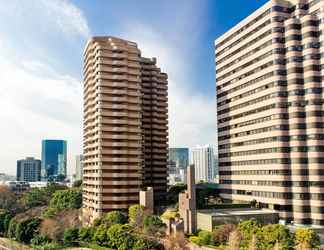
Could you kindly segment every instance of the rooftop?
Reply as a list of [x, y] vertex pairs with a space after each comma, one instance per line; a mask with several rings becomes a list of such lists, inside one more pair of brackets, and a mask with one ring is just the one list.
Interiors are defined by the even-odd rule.
[[275, 211], [270, 209], [266, 209], [246, 208], [232, 208], [230, 209], [219, 209], [203, 210], [199, 210], [198, 213], [207, 214], [213, 216], [232, 216], [247, 215], [266, 214], [270, 214], [279, 213]]

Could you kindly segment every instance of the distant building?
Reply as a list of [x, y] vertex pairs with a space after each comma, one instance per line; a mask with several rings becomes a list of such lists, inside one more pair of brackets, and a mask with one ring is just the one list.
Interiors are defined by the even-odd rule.
[[17, 172], [16, 177], [17, 181], [35, 182], [41, 180], [41, 161], [32, 157], [27, 157], [26, 159], [20, 160], [17, 161]]
[[185, 168], [188, 166], [189, 162], [189, 149], [187, 148], [169, 148], [169, 161], [171, 161], [175, 163], [177, 168]]
[[216, 169], [214, 149], [212, 146], [208, 145], [204, 146], [197, 146], [197, 147], [190, 150], [190, 164], [194, 164], [195, 168], [195, 174], [196, 172], [195, 178], [197, 183], [201, 181], [210, 182], [214, 182], [215, 180], [215, 173]]
[[178, 183], [186, 183], [186, 176], [187, 168], [181, 168], [177, 167], [177, 164], [173, 161], [169, 161], [168, 164], [168, 184], [169, 186], [174, 185]]
[[83, 155], [77, 155], [76, 157], [75, 172], [74, 181], [82, 180], [83, 176]]
[[8, 175], [4, 173], [0, 173], [0, 182], [13, 181], [17, 180], [16, 179], [16, 176], [10, 175]]
[[67, 160], [67, 145], [66, 141], [62, 140], [43, 140], [42, 143], [42, 177], [49, 180], [54, 180], [59, 176], [66, 176], [67, 174], [67, 166], [66, 168]]
[[29, 182], [21, 181], [7, 181], [6, 183], [5, 181], [5, 186], [6, 186], [12, 191], [16, 193], [21, 193], [26, 191], [30, 189], [30, 185]]

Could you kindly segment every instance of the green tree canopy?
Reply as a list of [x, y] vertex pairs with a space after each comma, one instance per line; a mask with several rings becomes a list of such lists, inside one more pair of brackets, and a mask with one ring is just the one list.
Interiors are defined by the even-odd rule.
[[320, 241], [318, 236], [314, 230], [306, 228], [298, 228], [295, 233], [295, 243], [297, 247], [297, 249], [317, 249], [320, 245]]
[[140, 229], [142, 229], [144, 221], [145, 212], [144, 211], [144, 206], [138, 205], [133, 205], [129, 207], [129, 210], [128, 215], [130, 224], [134, 227]]
[[78, 245], [79, 235], [79, 229], [75, 227], [71, 228], [69, 228], [64, 231], [63, 239], [64, 245], [69, 246], [76, 246]]
[[154, 215], [149, 215], [151, 216], [146, 216], [144, 219], [144, 230], [146, 234], [153, 236], [159, 237], [164, 235], [166, 225], [163, 222], [159, 217]]
[[127, 218], [122, 212], [118, 211], [112, 211], [107, 213], [101, 221], [109, 226], [115, 224], [123, 224], [127, 223]]
[[48, 205], [54, 193], [59, 190], [63, 190], [67, 188], [64, 186], [53, 183], [48, 183], [47, 187], [41, 188], [34, 188], [24, 194], [22, 198], [23, 202], [27, 208], [31, 208], [39, 206], [44, 206]]

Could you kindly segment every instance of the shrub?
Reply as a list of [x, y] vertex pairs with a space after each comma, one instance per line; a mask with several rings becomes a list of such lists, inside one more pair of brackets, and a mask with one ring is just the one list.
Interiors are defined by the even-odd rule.
[[98, 226], [95, 232], [93, 237], [93, 241], [100, 246], [109, 246], [110, 244], [109, 237], [107, 233], [107, 227], [103, 224], [99, 226]]
[[79, 233], [79, 229], [77, 228], [69, 228], [64, 231], [63, 240], [64, 244], [67, 246], [74, 246], [78, 245]]
[[129, 231], [129, 227], [125, 225], [115, 224], [110, 227], [107, 232], [108, 236], [110, 240], [110, 247], [120, 250], [127, 250], [132, 249], [133, 246], [135, 242], [135, 237], [131, 235]]
[[295, 235], [295, 242], [297, 249], [315, 249], [319, 247], [320, 245], [320, 241], [318, 236], [314, 230], [305, 228], [300, 228], [296, 230]]
[[23, 198], [22, 197], [23, 202], [27, 208], [31, 208], [39, 206], [44, 206], [48, 205], [49, 202], [55, 192], [59, 190], [66, 189], [66, 187], [54, 183], [50, 183], [47, 187], [41, 188], [34, 188], [29, 191], [29, 192], [24, 193]]
[[60, 250], [64, 248], [58, 243], [56, 242], [50, 242], [52, 243], [48, 243], [41, 246], [33, 246], [33, 250]]
[[41, 219], [37, 218], [28, 218], [19, 222], [16, 228], [16, 233], [15, 237], [17, 241], [28, 244], [38, 231], [38, 228], [41, 222]]
[[200, 243], [200, 244], [205, 245], [213, 245], [213, 237], [211, 232], [206, 231], [202, 230], [203, 231], [200, 231], [198, 235]]
[[16, 237], [16, 231], [18, 223], [16, 219], [14, 218], [10, 221], [8, 231], [8, 237], [12, 239], [15, 239]]
[[226, 244], [228, 241], [230, 233], [236, 229], [236, 226], [233, 224], [224, 224], [226, 225], [222, 225], [215, 229], [214, 228], [213, 235], [213, 240], [215, 245], [217, 245]]
[[189, 241], [193, 242], [195, 244], [200, 245], [198, 246], [202, 245], [200, 238], [201, 237], [195, 236], [190, 236], [189, 239]]
[[107, 213], [102, 220], [103, 222], [109, 226], [115, 224], [123, 224], [127, 223], [127, 219], [125, 215], [119, 211], [113, 211], [108, 213]]
[[242, 239], [242, 235], [241, 234], [238, 230], [235, 230], [231, 232], [229, 238], [228, 244], [228, 248], [231, 250], [239, 250], [240, 244]]
[[258, 246], [263, 249], [274, 248], [275, 244], [277, 243], [284, 249], [293, 249], [293, 237], [289, 230], [286, 226], [277, 224], [269, 224], [271, 225], [266, 225], [261, 228], [257, 235], [260, 240], [258, 242]]
[[51, 239], [50, 239], [46, 236], [41, 235], [37, 235], [30, 241], [32, 242], [30, 242], [33, 247], [41, 246], [46, 245], [50, 243], [51, 243]]
[[144, 206], [138, 205], [133, 205], [129, 207], [129, 214], [128, 212], [129, 220], [130, 224], [136, 228], [142, 229], [144, 220], [145, 213], [144, 212]]
[[3, 211], [0, 211], [0, 235], [4, 236], [7, 232], [9, 227], [10, 220], [12, 219], [12, 215], [9, 211], [5, 210], [1, 210]]
[[162, 246], [158, 241], [152, 239], [148, 239], [143, 237], [137, 236], [139, 237], [136, 237], [132, 250], [164, 250], [163, 244]]
[[64, 190], [56, 191], [53, 196], [53, 197], [50, 202], [50, 207], [52, 208], [56, 208], [60, 210], [66, 209], [68, 208], [75, 209], [79, 209], [82, 205], [82, 195], [81, 190], [77, 189], [66, 189], [68, 190]]
[[89, 228], [81, 228], [79, 229], [79, 233], [78, 237], [80, 241], [86, 242], [90, 243], [92, 241], [95, 231], [96, 230], [92, 227], [87, 227]]
[[146, 234], [158, 237], [159, 236], [163, 236], [164, 234], [165, 229], [165, 225], [161, 219], [157, 216], [153, 215], [149, 216], [146, 216], [144, 220], [144, 230]]

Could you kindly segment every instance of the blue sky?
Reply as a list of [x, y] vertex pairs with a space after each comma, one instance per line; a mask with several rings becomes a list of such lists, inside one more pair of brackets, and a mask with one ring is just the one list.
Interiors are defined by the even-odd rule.
[[194, 146], [198, 144], [216, 144], [216, 114], [214, 58], [213, 42], [216, 38], [266, 2], [265, 0], [163, 0], [158, 1], [146, 0], [32, 0], [26, 1], [10, 0], [0, 6], [0, 69], [0, 104], [3, 109], [0, 113], [0, 163], [0, 172], [15, 173], [16, 160], [28, 156], [40, 157], [41, 139], [48, 138], [68, 140], [69, 166], [70, 172], [74, 165], [74, 156], [82, 151], [82, 56], [84, 45], [89, 37], [95, 35], [114, 35], [137, 42], [143, 56], [156, 57], [160, 66], [169, 76], [170, 146]]

